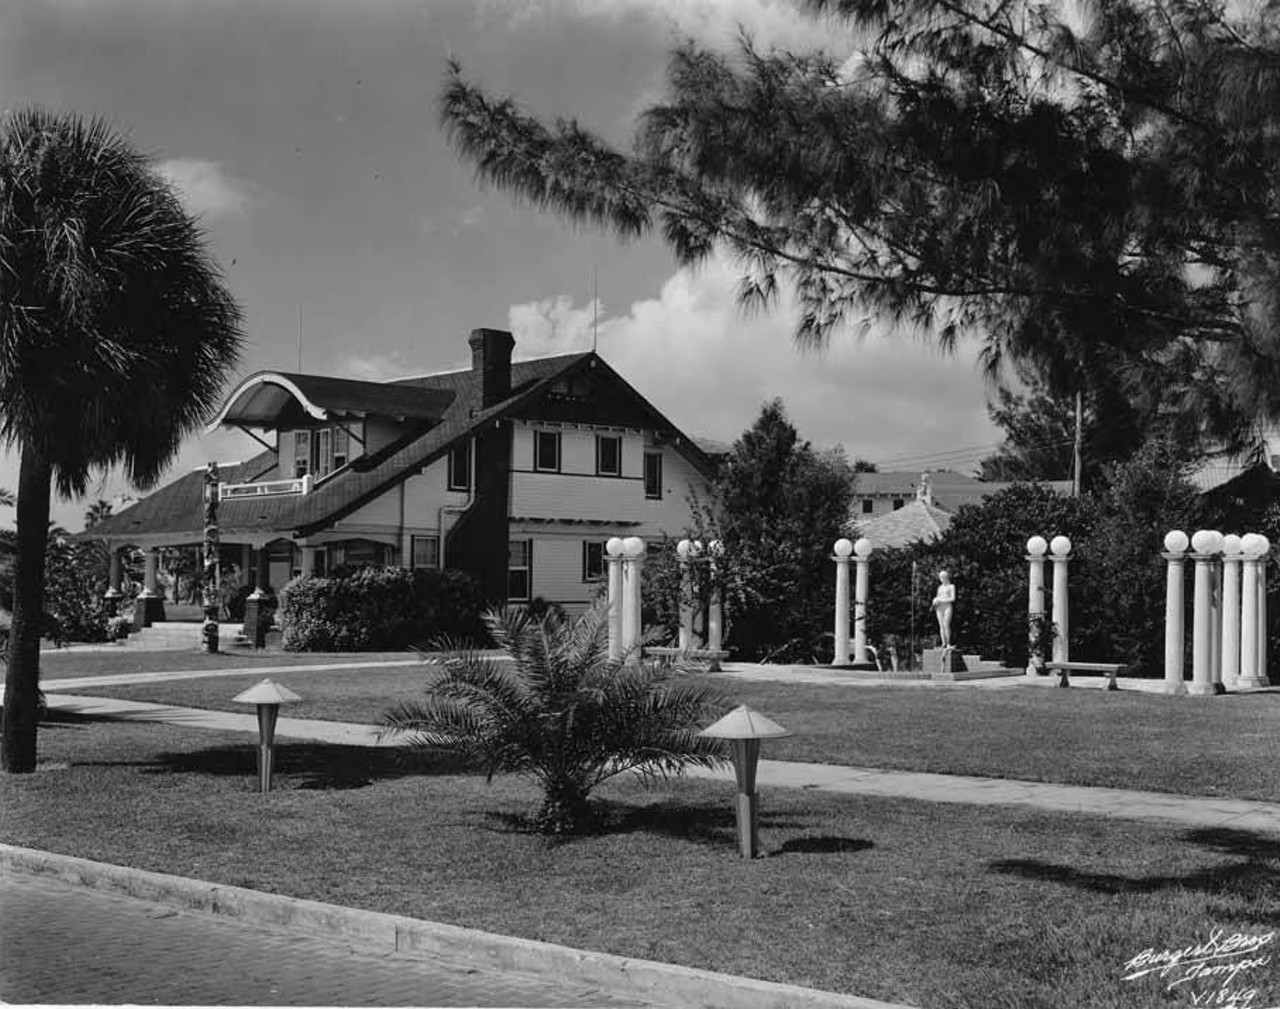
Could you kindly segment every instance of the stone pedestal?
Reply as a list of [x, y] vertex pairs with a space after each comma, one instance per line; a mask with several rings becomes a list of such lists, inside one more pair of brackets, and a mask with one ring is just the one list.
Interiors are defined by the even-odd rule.
[[271, 609], [269, 597], [264, 596], [255, 598], [252, 594], [246, 601], [243, 634], [247, 638], [254, 648], [264, 648], [266, 641], [266, 635], [271, 623]]
[[134, 611], [133, 628], [135, 632], [139, 631], [156, 623], [166, 622], [166, 617], [163, 597], [156, 595], [152, 596], [140, 595], [134, 601]]
[[964, 672], [966, 668], [964, 657], [960, 651], [953, 647], [949, 648], [939, 648], [924, 649], [923, 656], [924, 671], [931, 674]]

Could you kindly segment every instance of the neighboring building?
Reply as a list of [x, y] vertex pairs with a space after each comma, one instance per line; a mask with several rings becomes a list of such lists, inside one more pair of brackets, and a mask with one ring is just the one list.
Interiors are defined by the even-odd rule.
[[[593, 352], [512, 363], [513, 337], [505, 331], [482, 329], [471, 333], [472, 369], [383, 383], [275, 372], [255, 373], [233, 390], [212, 426], [242, 428], [266, 448], [250, 461], [221, 467], [219, 528], [222, 546], [238, 545], [244, 571], [255, 571], [258, 584], [278, 587], [298, 574], [322, 574], [340, 564], [368, 563], [457, 568], [474, 573], [491, 602], [544, 600], [579, 609], [593, 597], [604, 574], [604, 544], [611, 536], [639, 536], [648, 540], [682, 532], [689, 520], [689, 492], [711, 477], [712, 460]], [[202, 541], [204, 471], [189, 473], [82, 534], [148, 549], [148, 582], [154, 590], [157, 547], [196, 545]]]
[[[984, 482], [962, 474], [944, 470], [920, 474], [893, 472], [858, 473], [856, 478], [855, 497], [848, 526], [851, 533], [866, 537], [879, 549], [902, 547], [916, 541], [935, 539], [948, 529], [953, 512], [963, 504], [979, 504], [987, 497], [1015, 485], [1007, 482]], [[1041, 485], [1065, 494], [1071, 491], [1071, 481], [1039, 481]]]

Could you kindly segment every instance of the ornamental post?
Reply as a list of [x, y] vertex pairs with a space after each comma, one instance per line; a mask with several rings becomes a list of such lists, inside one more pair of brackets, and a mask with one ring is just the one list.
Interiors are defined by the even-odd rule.
[[1165, 628], [1165, 678], [1164, 693], [1174, 695], [1186, 694], [1187, 690], [1184, 680], [1185, 613], [1184, 606], [1184, 571], [1185, 555], [1190, 540], [1182, 530], [1171, 530], [1164, 539], [1166, 551], [1163, 555], [1167, 562]]
[[1215, 530], [1199, 530], [1191, 538], [1194, 566], [1193, 630], [1192, 648], [1193, 654], [1192, 682], [1188, 688], [1190, 695], [1207, 696], [1216, 693], [1212, 677], [1212, 647], [1213, 643], [1212, 624], [1213, 613], [1212, 594], [1216, 558], [1222, 544], [1222, 535]]
[[1072, 545], [1068, 537], [1060, 535], [1054, 537], [1050, 544], [1053, 567], [1053, 587], [1052, 610], [1055, 633], [1052, 652], [1054, 662], [1069, 662], [1069, 618], [1068, 567]]
[[610, 661], [616, 661], [621, 657], [622, 651], [623, 576], [622, 563], [623, 540], [617, 536], [608, 540], [605, 547], [607, 563], [607, 591], [608, 609], [607, 616], [608, 638], [608, 657]]
[[1223, 540], [1222, 583], [1222, 621], [1220, 675], [1224, 688], [1234, 688], [1240, 673], [1241, 631], [1240, 577], [1243, 558], [1241, 536], [1229, 533]]
[[1048, 550], [1048, 543], [1042, 536], [1036, 535], [1027, 540], [1027, 559], [1029, 566], [1028, 589], [1028, 634], [1029, 656], [1026, 674], [1030, 676], [1041, 675], [1044, 670], [1044, 634], [1045, 594], [1044, 579], [1045, 555]]
[[855, 665], [868, 665], [867, 652], [866, 617], [869, 582], [869, 558], [873, 549], [871, 542], [863, 536], [853, 545], [856, 569], [853, 652], [852, 659]]
[[847, 666], [850, 661], [849, 621], [850, 607], [850, 580], [849, 575], [850, 555], [853, 550], [853, 544], [848, 538], [841, 538], [835, 542], [833, 560], [836, 565], [836, 579], [834, 629], [834, 649], [833, 666]]

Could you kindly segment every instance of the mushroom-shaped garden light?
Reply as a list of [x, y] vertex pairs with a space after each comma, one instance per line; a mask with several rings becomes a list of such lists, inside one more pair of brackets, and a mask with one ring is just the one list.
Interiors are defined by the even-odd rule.
[[741, 705], [701, 732], [703, 736], [730, 740], [738, 793], [736, 811], [737, 832], [742, 856], [748, 859], [755, 858], [758, 852], [758, 797], [755, 786], [761, 739], [790, 736], [791, 732], [745, 705]]
[[274, 751], [274, 735], [280, 704], [300, 701], [301, 697], [289, 689], [267, 678], [233, 698], [234, 703], [256, 704], [260, 736], [258, 756], [259, 792], [270, 792]]

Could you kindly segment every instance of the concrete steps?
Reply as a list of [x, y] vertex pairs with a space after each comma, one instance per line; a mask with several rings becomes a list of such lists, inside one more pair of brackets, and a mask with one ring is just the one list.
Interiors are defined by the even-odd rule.
[[[121, 646], [131, 650], [150, 651], [198, 649], [202, 647], [202, 622], [186, 621], [166, 621], [155, 623], [141, 631], [131, 634]], [[237, 646], [237, 639], [243, 639], [240, 622], [224, 622], [219, 624], [219, 642], [222, 649], [231, 650]], [[243, 647], [249, 647], [246, 640]]]

